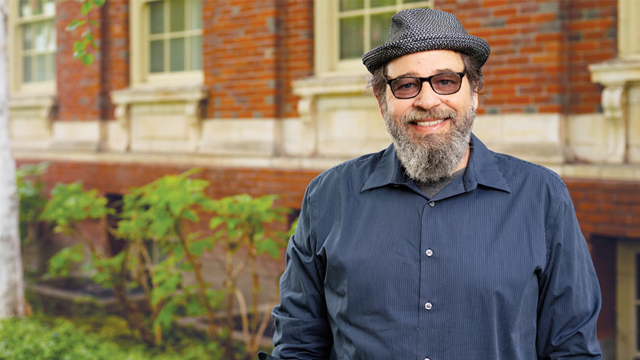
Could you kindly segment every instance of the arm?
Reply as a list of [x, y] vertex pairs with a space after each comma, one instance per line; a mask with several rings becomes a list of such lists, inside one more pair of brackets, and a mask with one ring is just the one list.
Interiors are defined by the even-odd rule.
[[275, 320], [276, 331], [274, 337], [274, 357], [284, 359], [328, 359], [332, 341], [332, 337], [326, 314], [326, 307], [324, 295], [324, 276], [325, 272], [324, 259], [316, 253], [316, 233], [313, 227], [312, 206], [309, 194], [314, 183], [312, 182], [308, 190], [302, 205], [299, 222], [295, 235], [291, 238], [287, 248], [285, 270], [280, 281], [281, 304], [275, 307], [272, 314]]
[[572, 203], [568, 193], [565, 188], [557, 202], [550, 212], [549, 222], [546, 231], [548, 253], [546, 267], [539, 278], [540, 288], [538, 307], [537, 353], [539, 359], [545, 360], [568, 359], [603, 359], [596, 335], [596, 323], [601, 304], [600, 289], [587, 244], [580, 230]]

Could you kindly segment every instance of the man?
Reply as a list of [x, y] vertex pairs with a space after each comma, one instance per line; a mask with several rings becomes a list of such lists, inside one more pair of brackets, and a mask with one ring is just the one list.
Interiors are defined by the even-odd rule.
[[554, 172], [512, 157], [491, 152], [471, 132], [482, 82], [481, 67], [489, 57], [489, 46], [484, 40], [468, 35], [456, 17], [438, 10], [412, 9], [394, 14], [387, 42], [363, 55], [363, 63], [373, 75], [372, 88], [393, 143], [387, 150], [355, 159], [325, 171], [310, 183], [304, 198], [298, 228], [287, 249], [286, 268], [281, 280], [281, 304], [273, 310], [276, 329], [273, 355], [260, 354], [262, 359], [335, 359], [464, 360], [602, 359], [596, 336], [596, 321], [600, 306], [600, 291], [586, 243], [582, 236], [566, 186]]

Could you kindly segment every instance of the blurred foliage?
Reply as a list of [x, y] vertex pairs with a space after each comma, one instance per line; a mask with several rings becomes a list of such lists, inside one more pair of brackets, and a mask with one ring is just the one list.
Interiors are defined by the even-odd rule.
[[40, 228], [41, 221], [40, 216], [47, 200], [44, 190], [46, 184], [42, 181], [42, 177], [46, 172], [50, 163], [44, 162], [37, 164], [28, 164], [20, 166], [16, 171], [16, 175], [17, 193], [20, 199], [19, 212], [21, 243], [25, 245], [33, 243], [41, 239]]
[[79, 359], [96, 360], [109, 360], [113, 359], [124, 360], [172, 360], [221, 359], [221, 353], [216, 344], [197, 337], [197, 334], [184, 334], [166, 346], [157, 348], [149, 348], [137, 338], [135, 333], [131, 332], [123, 320], [115, 317], [77, 319], [73, 322], [66, 319], [36, 316], [28, 318], [0, 320], [0, 360], [75, 360]]
[[[53, 224], [55, 231], [79, 238], [82, 242], [63, 249], [50, 259], [48, 277], [52, 278], [69, 276], [74, 265], [80, 264], [93, 281], [105, 288], [113, 289], [130, 329], [135, 330], [146, 343], [156, 346], [163, 344], [163, 335], [172, 329], [178, 319], [185, 316], [207, 317], [208, 336], [215, 341], [224, 341], [226, 357], [230, 359], [240, 356], [253, 357], [269, 319], [268, 312], [258, 313], [259, 272], [257, 266], [257, 258], [263, 255], [278, 258], [293, 230], [286, 232], [272, 230], [277, 223], [284, 223], [289, 210], [275, 205], [276, 197], [271, 195], [255, 198], [245, 194], [216, 200], [205, 195], [210, 181], [192, 177], [200, 171], [193, 169], [182, 174], [165, 176], [143, 186], [132, 189], [122, 197], [121, 212], [117, 214], [95, 190], [85, 191], [81, 183], [55, 186], [40, 218]], [[125, 244], [123, 250], [115, 254], [99, 246], [83, 232], [80, 223], [87, 220], [100, 221], [106, 226], [108, 215], [117, 216], [117, 227], [108, 230]], [[225, 259], [224, 288], [217, 289], [207, 282], [203, 273], [201, 257], [206, 253], [220, 251], [217, 258]], [[246, 335], [246, 351], [238, 351], [233, 340], [233, 310], [237, 300], [241, 312], [243, 331]], [[248, 267], [253, 281], [251, 309], [247, 309], [244, 297], [236, 288], [237, 277]], [[145, 305], [141, 308], [127, 298], [130, 289], [141, 289], [145, 296]], [[226, 300], [227, 322], [221, 329], [216, 322], [216, 311]], [[195, 231], [202, 218], [209, 219], [209, 231]], [[186, 274], [196, 281], [185, 282]]]
[[[257, 350], [270, 318], [269, 311], [259, 313], [259, 292], [261, 288], [257, 263], [258, 255], [268, 255], [275, 259], [279, 258], [280, 250], [286, 247], [288, 238], [295, 232], [295, 222], [289, 232], [275, 231], [270, 229], [274, 223], [285, 223], [289, 209], [275, 206], [276, 196], [270, 195], [255, 198], [245, 194], [225, 198], [209, 203], [209, 209], [215, 213], [208, 226], [214, 231], [214, 240], [223, 244], [226, 252], [226, 270], [225, 285], [227, 296], [227, 329], [232, 328], [234, 323], [234, 303], [237, 301], [239, 307], [246, 350], [246, 358], [250, 360]], [[244, 295], [237, 288], [237, 278], [246, 267], [249, 267], [252, 283], [251, 302], [248, 309]], [[233, 334], [229, 334], [225, 343], [225, 350], [230, 354], [233, 344]], [[241, 258], [237, 259], [240, 250], [245, 250]], [[271, 308], [276, 304], [271, 303], [267, 308]]]
[[85, 191], [81, 182], [69, 184], [56, 184], [51, 193], [51, 198], [47, 203], [41, 215], [41, 219], [49, 221], [55, 224], [54, 229], [55, 232], [70, 235], [77, 231], [77, 226], [79, 222], [87, 219], [102, 219], [113, 210], [106, 207], [107, 199], [98, 195], [97, 190]]

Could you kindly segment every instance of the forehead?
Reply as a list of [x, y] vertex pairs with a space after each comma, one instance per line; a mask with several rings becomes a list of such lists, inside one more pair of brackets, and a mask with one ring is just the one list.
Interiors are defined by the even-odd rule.
[[387, 64], [387, 75], [391, 78], [403, 75], [425, 76], [429, 76], [444, 70], [448, 70], [456, 72], [460, 72], [464, 70], [464, 63], [460, 54], [456, 52], [448, 50], [434, 50], [430, 51], [426, 51], [409, 54], [395, 59], [391, 61]]

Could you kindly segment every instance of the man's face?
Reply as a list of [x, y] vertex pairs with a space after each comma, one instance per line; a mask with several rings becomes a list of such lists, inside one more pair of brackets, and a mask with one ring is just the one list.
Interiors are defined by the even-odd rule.
[[[477, 105], [477, 94], [472, 92], [468, 80], [464, 77], [459, 91], [449, 95], [440, 95], [434, 92], [428, 82], [423, 82], [421, 92], [413, 99], [396, 99], [388, 86], [384, 95], [378, 98], [379, 108], [389, 132], [394, 140], [398, 156], [410, 177], [415, 180], [425, 182], [433, 182], [452, 174], [467, 155], [468, 145]], [[435, 50], [406, 55], [396, 59], [387, 64], [387, 80], [405, 76], [426, 77], [438, 74], [464, 71], [464, 64], [459, 54], [449, 50]]]

